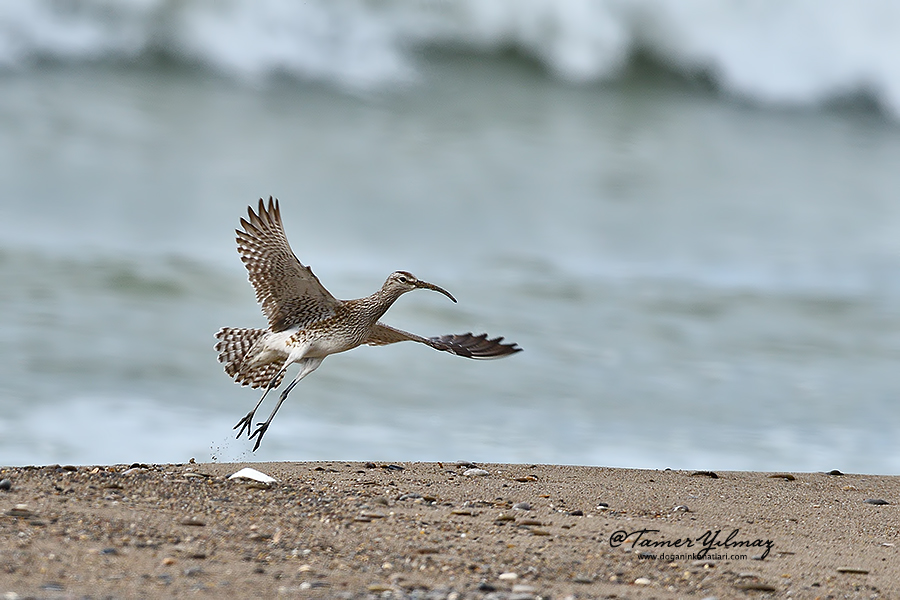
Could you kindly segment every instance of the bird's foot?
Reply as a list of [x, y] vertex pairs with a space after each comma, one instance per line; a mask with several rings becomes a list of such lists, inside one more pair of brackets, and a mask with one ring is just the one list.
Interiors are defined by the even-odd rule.
[[239, 439], [246, 429], [248, 436], [252, 427], [252, 421], [256, 410], [250, 412], [239, 421], [232, 429], [239, 429], [239, 430], [235, 438]]
[[248, 437], [252, 440], [254, 437], [258, 437], [252, 450], [255, 452], [259, 447], [262, 439], [269, 426], [269, 422], [259, 423], [257, 429]]

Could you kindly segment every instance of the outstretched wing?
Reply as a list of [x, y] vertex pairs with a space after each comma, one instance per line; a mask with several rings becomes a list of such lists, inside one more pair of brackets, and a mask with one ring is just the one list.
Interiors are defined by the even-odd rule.
[[378, 322], [373, 328], [365, 343], [374, 346], [386, 345], [404, 341], [414, 341], [428, 345], [435, 349], [474, 359], [486, 359], [501, 358], [523, 350], [514, 343], [510, 344], [502, 344], [503, 337], [488, 339], [486, 333], [476, 336], [470, 333], [462, 334], [452, 334], [436, 337], [427, 338], [403, 331]]
[[248, 207], [248, 219], [241, 219], [242, 230], [236, 230], [238, 251], [249, 273], [249, 280], [255, 289], [258, 300], [273, 332], [283, 331], [294, 326], [303, 327], [320, 319], [331, 316], [340, 302], [325, 289], [309, 267], [303, 265], [292, 252], [284, 232], [278, 201], [270, 197], [267, 207], [262, 199], [259, 200], [258, 214]]

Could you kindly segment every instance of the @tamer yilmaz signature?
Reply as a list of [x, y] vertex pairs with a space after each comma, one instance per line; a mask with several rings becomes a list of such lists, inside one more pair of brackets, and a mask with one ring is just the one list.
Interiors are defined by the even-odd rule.
[[654, 539], [652, 534], [659, 534], [660, 530], [642, 529], [629, 532], [624, 530], [619, 530], [612, 533], [609, 539], [610, 547], [618, 547], [629, 543], [631, 548], [652, 549], [683, 549], [699, 547], [695, 555], [700, 559], [706, 558], [710, 552], [738, 548], [766, 548], [760, 558], [766, 558], [774, 545], [774, 541], [761, 539], [745, 540], [738, 539], [740, 529], [735, 529], [726, 536], [722, 537], [722, 530], [708, 530], [700, 536], [669, 539]]

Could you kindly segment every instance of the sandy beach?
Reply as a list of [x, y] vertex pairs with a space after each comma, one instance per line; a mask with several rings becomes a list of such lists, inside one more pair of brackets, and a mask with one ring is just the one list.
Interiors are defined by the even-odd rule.
[[[450, 463], [288, 463], [7, 467], [0, 471], [0, 593], [2, 598], [312, 597], [319, 598], [740, 598], [771, 597], [816, 598], [899, 598], [900, 477], [828, 473], [780, 473], [637, 470], [571, 466]], [[271, 485], [227, 476], [249, 466], [278, 479]]]

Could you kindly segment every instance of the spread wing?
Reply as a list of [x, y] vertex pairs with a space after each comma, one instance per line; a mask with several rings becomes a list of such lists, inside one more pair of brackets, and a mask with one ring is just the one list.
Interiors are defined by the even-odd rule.
[[262, 199], [259, 200], [258, 214], [248, 207], [248, 219], [241, 219], [242, 230], [236, 230], [238, 251], [249, 274], [249, 279], [255, 290], [257, 298], [273, 332], [283, 331], [293, 326], [303, 327], [318, 320], [332, 315], [340, 302], [325, 289], [309, 267], [303, 265], [292, 252], [284, 232], [278, 201], [270, 197], [267, 207]]
[[436, 349], [469, 358], [478, 359], [486, 359], [501, 358], [523, 350], [514, 343], [510, 344], [502, 344], [503, 337], [488, 339], [487, 334], [475, 335], [470, 333], [462, 334], [451, 334], [442, 336], [427, 338], [403, 331], [378, 322], [373, 328], [365, 343], [374, 346], [386, 345], [404, 341], [414, 341], [428, 345]]

